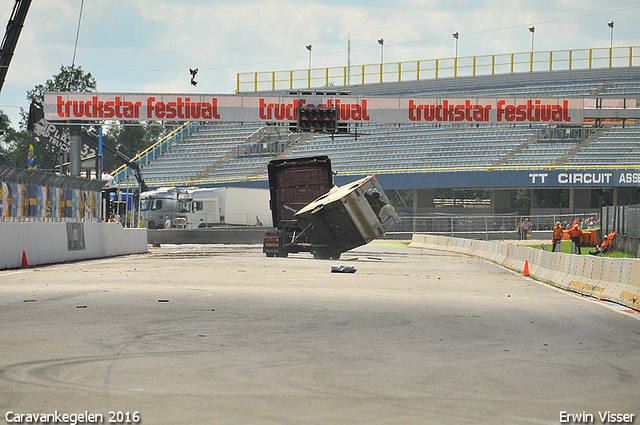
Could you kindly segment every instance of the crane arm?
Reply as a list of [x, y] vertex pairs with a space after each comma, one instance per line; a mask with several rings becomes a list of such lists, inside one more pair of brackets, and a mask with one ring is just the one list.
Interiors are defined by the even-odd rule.
[[31, 3], [31, 0], [16, 0], [14, 6], [13, 10], [8, 23], [0, 49], [0, 90], [1, 92], [6, 76], [7, 72], [17, 44], [27, 13]]

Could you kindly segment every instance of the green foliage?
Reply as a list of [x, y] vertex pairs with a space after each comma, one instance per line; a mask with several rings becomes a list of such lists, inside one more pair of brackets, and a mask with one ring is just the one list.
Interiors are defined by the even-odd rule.
[[[155, 122], [127, 123], [127, 125], [116, 125], [108, 129], [105, 133], [105, 142], [131, 158], [154, 143], [163, 135], [170, 131], [176, 125], [166, 126]], [[0, 164], [18, 168], [24, 168], [28, 167], [27, 158], [31, 135], [26, 129], [28, 118], [28, 112], [23, 109], [21, 113], [20, 132], [11, 128], [8, 116], [0, 110]], [[43, 104], [45, 92], [89, 92], [97, 90], [97, 82], [90, 72], [85, 72], [82, 68], [62, 65], [58, 74], [54, 75], [43, 84], [37, 85], [31, 90], [27, 91], [26, 97], [28, 101]], [[34, 148], [35, 163], [37, 168], [53, 170], [58, 160], [58, 153], [56, 149], [45, 143], [36, 142]], [[94, 125], [87, 122], [87, 127]]]
[[97, 83], [94, 77], [89, 73], [85, 73], [81, 67], [66, 66], [62, 65], [59, 73], [53, 76], [52, 79], [48, 79], [43, 85], [37, 85], [34, 89], [27, 91], [27, 100], [36, 102], [42, 104], [44, 100], [44, 94], [46, 91], [61, 92], [88, 92], [95, 91], [97, 87]]
[[512, 195], [511, 203], [513, 208], [520, 210], [529, 210], [531, 207], [531, 203], [530, 190], [526, 189], [518, 189], [513, 191], [511, 197]]
[[111, 128], [104, 136], [104, 142], [118, 150], [127, 156], [131, 158], [154, 143], [165, 134], [171, 131], [171, 127], [163, 125], [157, 122], [141, 122], [134, 125], [121, 125]]

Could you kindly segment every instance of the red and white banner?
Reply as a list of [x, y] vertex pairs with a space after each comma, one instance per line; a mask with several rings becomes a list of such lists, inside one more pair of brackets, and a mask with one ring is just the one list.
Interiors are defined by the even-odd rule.
[[584, 101], [580, 99], [542, 98], [538, 99], [490, 98], [401, 98], [379, 97], [268, 97], [241, 95], [97, 93], [85, 92], [46, 92], [44, 106], [45, 118], [49, 121], [91, 121], [104, 120], [133, 121], [158, 120], [177, 121], [200, 120], [226, 122], [261, 122], [284, 123], [297, 121], [298, 107], [337, 107], [339, 123], [407, 123], [525, 124], [538, 123], [583, 125]]

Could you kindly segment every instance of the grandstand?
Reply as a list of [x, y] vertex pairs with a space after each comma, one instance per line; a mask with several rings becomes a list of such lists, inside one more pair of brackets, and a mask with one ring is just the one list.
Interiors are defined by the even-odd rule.
[[[605, 121], [576, 128], [553, 127], [546, 124], [509, 125], [464, 125], [447, 123], [411, 124], [365, 124], [351, 125], [347, 132], [292, 138], [285, 126], [274, 129], [286, 143], [281, 143], [274, 149], [272, 139], [267, 142], [253, 137], [256, 133], [272, 127], [263, 123], [200, 123], [198, 129], [143, 167], [143, 174], [149, 186], [172, 185], [208, 185], [266, 179], [266, 164], [275, 157], [291, 157], [327, 154], [332, 159], [334, 170], [341, 176], [370, 173], [381, 175], [405, 175], [467, 170], [565, 168], [635, 167], [640, 165], [640, 124], [632, 120], [611, 123]], [[454, 77], [425, 80], [390, 82], [306, 89], [305, 93], [323, 92], [348, 93], [353, 96], [374, 96], [452, 98], [535, 98], [626, 99], [626, 107], [635, 108], [640, 94], [640, 67], [629, 66], [608, 68], [529, 72], [507, 74]], [[263, 96], [289, 95], [304, 91], [278, 90], [254, 93]], [[397, 178], [392, 185], [393, 189], [416, 188], [419, 183], [406, 184]], [[465, 183], [452, 180], [449, 188], [465, 187]], [[129, 179], [121, 183], [135, 183]]]

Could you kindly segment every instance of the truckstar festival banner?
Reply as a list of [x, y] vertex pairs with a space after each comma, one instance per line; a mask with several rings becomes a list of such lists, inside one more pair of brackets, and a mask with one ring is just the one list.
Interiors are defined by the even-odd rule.
[[262, 122], [285, 123], [297, 121], [298, 109], [308, 107], [336, 107], [338, 122], [345, 123], [369, 122], [374, 123], [420, 123], [519, 124], [539, 123], [583, 125], [584, 105], [583, 99], [564, 99], [462, 98], [458, 99], [438, 98], [339, 97], [267, 97], [236, 95], [178, 94], [157, 94], [46, 92], [44, 106], [45, 118], [49, 121], [81, 121], [114, 120], [123, 121], [160, 120], [177, 121], [200, 120], [227, 122]]

